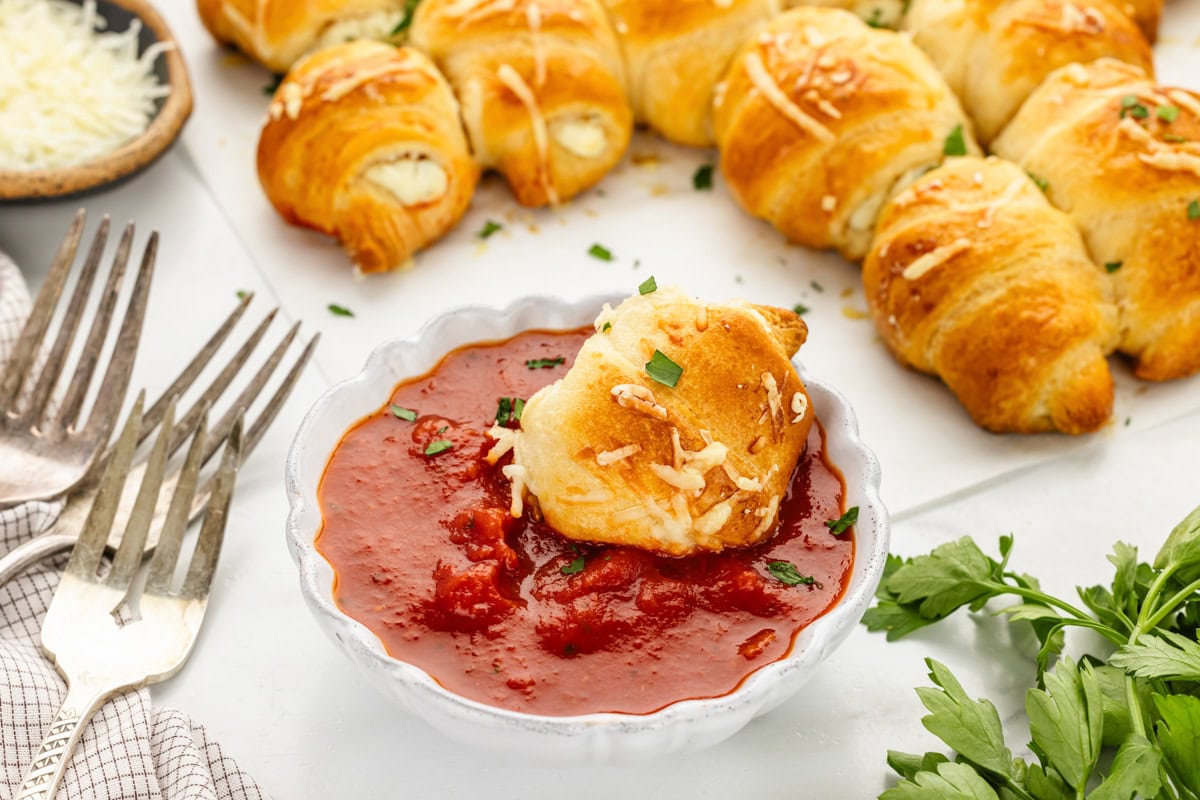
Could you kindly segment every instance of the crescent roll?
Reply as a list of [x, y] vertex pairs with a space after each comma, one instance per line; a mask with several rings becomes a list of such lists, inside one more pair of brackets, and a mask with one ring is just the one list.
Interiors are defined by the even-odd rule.
[[406, 0], [197, 0], [197, 7], [203, 24], [218, 41], [235, 46], [257, 62], [278, 73], [286, 72], [301, 56], [325, 46], [355, 39], [389, 40], [406, 17]]
[[502, 173], [520, 204], [533, 207], [563, 203], [598, 182], [618, 163], [629, 143], [633, 121], [625, 96], [619, 46], [599, 0], [423, 0], [417, 10], [411, 30], [411, 43], [427, 52], [444, 71], [462, 104], [464, 122], [478, 163]]
[[1050, 201], [1073, 217], [1097, 263], [1106, 265], [1120, 309], [1121, 351], [1133, 357], [1136, 376], [1149, 380], [1173, 379], [1200, 371], [1200, 95], [1186, 90], [1157, 86], [1137, 68], [1110, 59], [1084, 66], [1072, 65], [1055, 72], [1029, 99], [995, 144], [996, 153], [1015, 161], [1046, 182]]
[[257, 159], [259, 179], [272, 205], [287, 220], [337, 237], [362, 272], [394, 269], [409, 264], [411, 255], [450, 230], [467, 210], [479, 175], [459, 120], [457, 103], [447, 83], [427, 57], [416, 51], [366, 40], [326, 48], [298, 63], [277, 89], [259, 141]]
[[941, 161], [949, 139], [968, 152], [978, 152], [960, 104], [928, 58], [905, 37], [892, 31], [872, 29], [848, 11], [802, 6], [783, 14], [747, 43], [736, 56], [713, 105], [722, 171], [735, 198], [751, 214], [767, 220], [792, 240], [817, 248], [835, 247], [851, 260], [861, 259], [867, 251], [880, 207], [896, 185], [910, 180]]
[[891, 200], [881, 216], [877, 237], [863, 267], [864, 288], [876, 327], [897, 359], [915, 369], [939, 376], [961, 401], [976, 423], [993, 432], [1034, 432], [1054, 430], [1075, 434], [1095, 431], [1111, 417], [1114, 386], [1105, 357], [1117, 343], [1116, 311], [1102, 270], [1090, 261], [1082, 239], [1068, 216], [1053, 208], [1033, 181], [1019, 167], [1000, 159], [955, 158], [924, 176]]
[[1116, 0], [1122, 10], [1138, 24], [1147, 40], [1152, 43], [1156, 41], [1165, 0]]
[[[488, 457], [493, 460], [512, 449], [513, 463], [503, 468], [514, 481], [514, 514], [520, 514], [520, 491], [532, 497], [547, 522], [564, 536], [577, 540], [631, 545], [675, 556], [751, 545], [769, 536], [775, 529], [778, 510], [804, 446], [814, 416], [808, 396], [790, 360], [808, 334], [804, 323], [791, 311], [739, 303], [712, 305], [692, 299], [676, 289], [664, 288], [604, 310], [596, 321], [596, 333], [587, 340], [566, 377], [536, 393], [525, 405], [520, 430], [493, 429], [499, 441]], [[667, 362], [681, 368], [672, 387], [655, 368]]]
[[974, 120], [979, 138], [985, 145], [997, 136], [1032, 91], [1055, 69], [1073, 62], [1086, 63], [1101, 57], [1113, 57], [1149, 71], [1153, 70], [1151, 46], [1133, 20], [1111, 0], [913, 0], [902, 24], [917, 44], [929, 54]]
[[712, 127], [712, 93], [736, 50], [756, 28], [777, 14], [777, 0], [612, 0], [605, 0], [624, 53], [630, 97], [636, 120], [647, 125], [672, 142], [705, 148], [715, 143]]

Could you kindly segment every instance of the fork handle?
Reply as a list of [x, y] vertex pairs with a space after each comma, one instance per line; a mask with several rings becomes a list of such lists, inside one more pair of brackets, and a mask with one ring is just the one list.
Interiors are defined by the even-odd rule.
[[63, 778], [67, 764], [89, 720], [112, 692], [81, 683], [69, 686], [67, 694], [47, 732], [13, 800], [52, 800]]
[[52, 555], [67, 551], [74, 545], [78, 538], [78, 533], [48, 531], [24, 542], [0, 557], [0, 586], [26, 571], [34, 564]]

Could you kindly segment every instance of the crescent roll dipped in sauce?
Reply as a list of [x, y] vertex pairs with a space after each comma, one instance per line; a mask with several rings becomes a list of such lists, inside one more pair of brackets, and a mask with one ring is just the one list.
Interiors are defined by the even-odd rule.
[[287, 221], [336, 236], [362, 272], [375, 272], [405, 267], [414, 253], [452, 229], [468, 208], [478, 177], [450, 87], [429, 59], [416, 50], [368, 41], [331, 46], [299, 62], [277, 89], [259, 142], [257, 158], [259, 179], [271, 203]]
[[676, 556], [753, 545], [769, 536], [814, 418], [808, 395], [790, 360], [808, 335], [804, 322], [790, 311], [738, 302], [714, 306], [691, 298], [675, 288], [664, 288], [604, 309], [566, 377], [534, 394], [525, 406], [519, 431], [496, 427], [491, 433], [497, 441], [488, 458], [494, 462], [512, 450], [513, 462], [503, 468], [513, 483], [513, 515], [521, 515], [525, 501], [536, 505], [545, 521], [565, 537], [581, 541], [629, 545]]
[[620, 49], [600, 0], [421, 0], [410, 31], [412, 44], [430, 55], [446, 75], [462, 106], [463, 118], [475, 157], [481, 166], [502, 173], [520, 204], [532, 207], [561, 204], [600, 181], [617, 164], [628, 146], [634, 121], [626, 99]]

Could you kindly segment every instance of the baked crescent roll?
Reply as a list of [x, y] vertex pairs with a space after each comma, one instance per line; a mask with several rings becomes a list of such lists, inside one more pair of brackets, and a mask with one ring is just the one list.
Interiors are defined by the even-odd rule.
[[427, 52], [444, 71], [462, 104], [464, 122], [478, 163], [502, 173], [521, 205], [540, 206], [564, 202], [600, 181], [621, 158], [631, 137], [632, 117], [625, 96], [619, 46], [599, 0], [423, 0], [417, 10], [411, 30], [411, 43]]
[[852, 12], [874, 27], [897, 29], [909, 4], [909, 0], [784, 0], [784, 9], [805, 5], [841, 8]]
[[448, 84], [427, 57], [416, 51], [365, 40], [329, 47], [299, 62], [277, 89], [258, 144], [258, 175], [269, 200], [287, 221], [336, 236], [361, 270], [371, 272], [404, 267], [414, 253], [450, 230], [468, 208], [478, 177], [459, 118], [457, 104]]
[[850, 259], [861, 259], [868, 249], [878, 213], [893, 187], [940, 163], [949, 137], [970, 153], [978, 152], [960, 104], [926, 56], [905, 37], [892, 31], [872, 29], [848, 11], [802, 6], [783, 14], [747, 43], [736, 56], [714, 102], [714, 117], [723, 173], [736, 199], [749, 213], [768, 220], [793, 241], [819, 248], [834, 246]]
[[1107, 55], [1152, 71], [1152, 53], [1149, 43], [1131, 18], [1111, 0], [913, 0], [902, 26], [934, 61], [975, 122], [978, 136], [985, 145], [998, 135], [1023, 102], [1050, 72], [1073, 62], [1086, 63]]
[[1116, 346], [1116, 312], [1103, 271], [1089, 260], [1082, 238], [1068, 216], [1053, 208], [1033, 181], [1019, 167], [1000, 159], [955, 158], [924, 176], [889, 202], [880, 218], [877, 237], [863, 267], [864, 289], [877, 329], [900, 362], [942, 378], [979, 425], [994, 432], [1034, 432], [1054, 430], [1075, 434], [1095, 431], [1111, 417], [1114, 386], [1105, 356]]
[[1164, 0], [1116, 0], [1120, 8], [1138, 24], [1148, 41], [1153, 43], [1157, 38], [1159, 26], [1164, 5]]
[[712, 127], [712, 95], [736, 49], [756, 28], [778, 13], [776, 0], [605, 0], [625, 57], [629, 94], [636, 120], [647, 125], [671, 141], [690, 146], [707, 147], [715, 143]]
[[1046, 182], [1049, 200], [1075, 219], [1096, 262], [1107, 266], [1120, 310], [1121, 351], [1134, 358], [1136, 376], [1149, 380], [1173, 379], [1200, 371], [1200, 95], [1186, 90], [1157, 86], [1135, 67], [1103, 59], [1086, 66], [1072, 65], [1053, 73], [1029, 99], [995, 144], [996, 153], [1017, 162]]
[[[570, 539], [635, 546], [674, 555], [751, 545], [769, 536], [775, 529], [779, 504], [788, 488], [814, 417], [808, 396], [790, 360], [808, 334], [804, 323], [792, 312], [742, 303], [708, 305], [669, 287], [605, 308], [596, 321], [596, 333], [587, 340], [565, 378], [537, 392], [524, 406], [520, 431], [493, 429], [499, 441], [488, 457], [494, 460], [513, 450], [513, 463], [502, 468], [514, 482], [514, 514], [521, 514], [520, 492], [526, 491], [551, 527]], [[656, 368], [672, 364], [682, 369], [672, 388]]]
[[197, 0], [198, 11], [204, 25], [218, 41], [234, 46], [259, 63], [278, 73], [286, 72], [301, 56], [327, 45], [358, 39], [389, 40], [406, 16], [406, 0]]

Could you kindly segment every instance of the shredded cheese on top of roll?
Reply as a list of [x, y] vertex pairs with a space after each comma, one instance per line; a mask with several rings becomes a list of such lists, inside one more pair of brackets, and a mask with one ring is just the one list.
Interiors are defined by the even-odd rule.
[[916, 281], [932, 270], [949, 261], [961, 253], [970, 249], [971, 243], [967, 238], [960, 238], [950, 244], [939, 247], [921, 256], [908, 265], [902, 272], [903, 278], [909, 281]]
[[106, 21], [97, 14], [94, 0], [78, 4], [56, 0], [0, 0], [0, 169], [27, 170], [64, 167], [82, 163], [113, 152], [145, 131], [156, 113], [155, 101], [170, 92], [153, 74], [154, 61], [172, 45], [157, 42], [138, 55], [139, 20], [134, 20], [125, 32], [105, 32]]
[[832, 141], [835, 137], [828, 128], [799, 108], [778, 85], [767, 69], [760, 54], [752, 52], [744, 57], [744, 66], [750, 80], [767, 101], [786, 118], [798, 127], [823, 141]]

